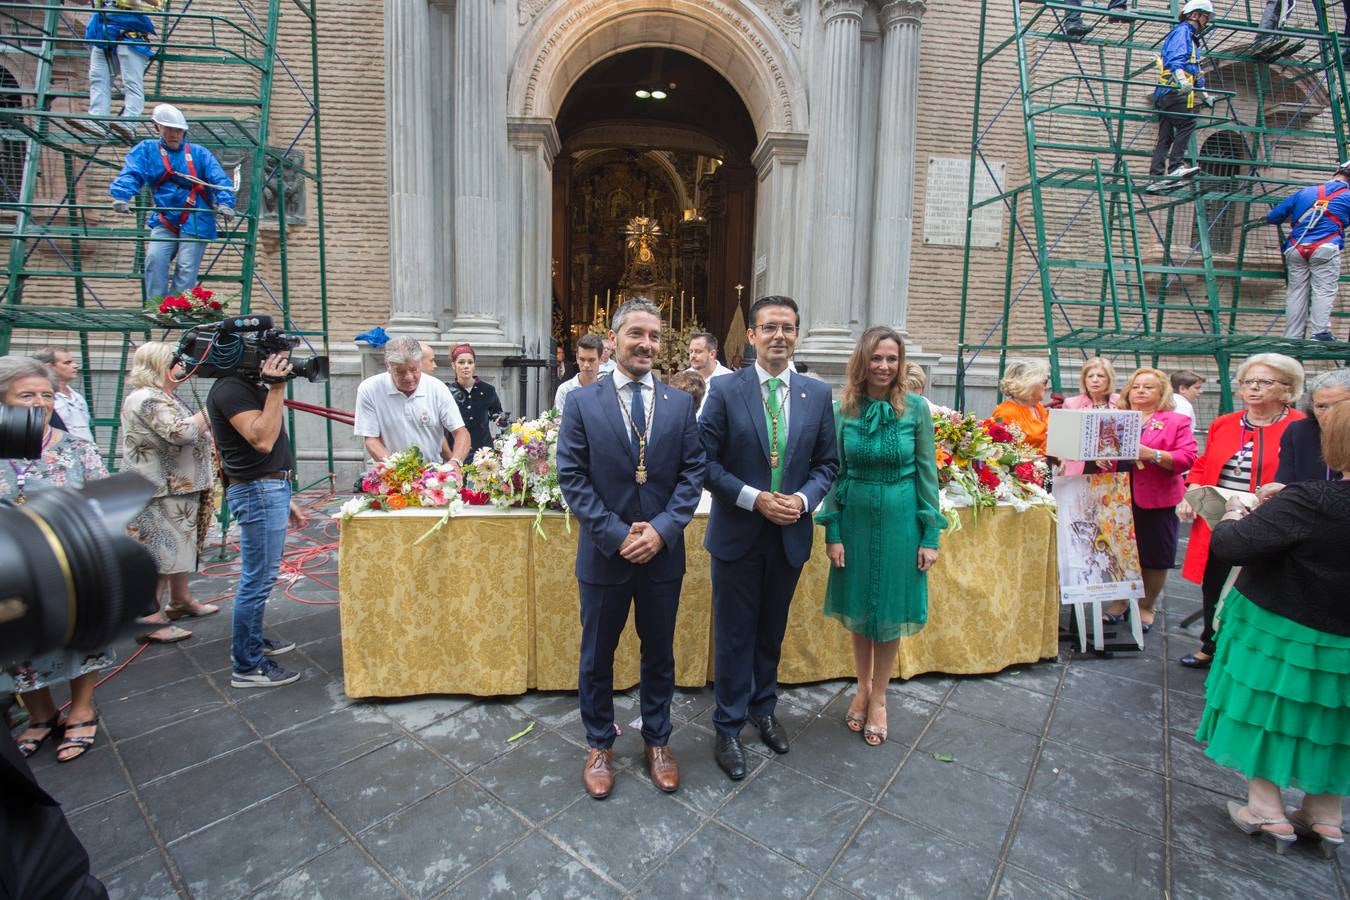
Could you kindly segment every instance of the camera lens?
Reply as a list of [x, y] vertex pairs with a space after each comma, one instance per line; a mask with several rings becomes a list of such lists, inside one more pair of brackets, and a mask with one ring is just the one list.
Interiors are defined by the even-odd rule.
[[304, 378], [311, 382], [324, 382], [328, 380], [329, 374], [329, 359], [325, 356], [316, 356], [305, 359], [292, 360], [292, 377]]
[[45, 426], [45, 417], [42, 409], [16, 406], [0, 406], [0, 459], [37, 459], [42, 453], [42, 443]]
[[131, 472], [88, 483], [83, 489], [55, 488], [31, 493], [25, 505], [0, 507], [0, 659], [22, 659], [63, 646], [93, 652], [107, 645], [154, 598], [159, 574], [147, 549], [126, 534], [126, 528], [154, 493], [153, 484]]

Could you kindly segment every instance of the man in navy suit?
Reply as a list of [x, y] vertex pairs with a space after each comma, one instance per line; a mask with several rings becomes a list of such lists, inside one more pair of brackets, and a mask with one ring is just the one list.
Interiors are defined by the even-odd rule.
[[756, 351], [756, 364], [718, 380], [718, 387], [707, 396], [700, 419], [701, 435], [707, 458], [707, 486], [714, 498], [704, 545], [711, 554], [715, 637], [716, 761], [733, 781], [744, 777], [748, 766], [739, 734], [748, 719], [756, 725], [765, 744], [778, 753], [789, 752], [788, 737], [775, 716], [778, 664], [791, 600], [814, 538], [811, 514], [830, 489], [838, 466], [831, 392], [827, 384], [791, 371], [789, 364], [796, 343], [800, 319], [796, 303], [786, 296], [768, 296], [755, 301], [750, 310], [748, 336]]
[[611, 376], [571, 392], [567, 399], [557, 449], [558, 478], [568, 506], [581, 525], [576, 562], [582, 629], [579, 675], [579, 701], [589, 749], [582, 778], [589, 794], [601, 800], [611, 792], [614, 780], [612, 747], [616, 733], [612, 698], [614, 653], [632, 605], [641, 646], [641, 706], [647, 766], [655, 786], [670, 793], [679, 787], [678, 767], [666, 746], [671, 732], [669, 710], [674, 688], [674, 628], [685, 565], [683, 534], [701, 496], [706, 464], [690, 395], [656, 381], [651, 370], [659, 348], [662, 324], [659, 308], [646, 299], [626, 301], [615, 313], [610, 338], [616, 343], [616, 366]]

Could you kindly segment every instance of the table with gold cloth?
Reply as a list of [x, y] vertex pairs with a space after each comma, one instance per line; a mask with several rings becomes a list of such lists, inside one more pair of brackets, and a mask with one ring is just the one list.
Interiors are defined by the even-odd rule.
[[[472, 507], [417, 545], [439, 514], [430, 510], [362, 513], [341, 524], [339, 567], [345, 689], [351, 697], [389, 697], [442, 693], [488, 696], [539, 690], [576, 690], [581, 629], [574, 566], [578, 522], [569, 531], [561, 514], [547, 514], [536, 532], [534, 512]], [[979, 674], [1052, 657], [1057, 653], [1059, 612], [1054, 521], [1045, 509], [960, 510], [962, 528], [943, 533], [941, 558], [929, 578], [930, 610], [926, 628], [901, 642], [895, 673], [905, 678], [928, 672]], [[799, 683], [854, 676], [848, 631], [822, 614], [828, 567], [821, 528], [817, 528], [816, 543], [793, 600], [779, 673], [782, 683]], [[703, 545], [707, 516], [697, 514], [686, 530], [687, 567], [676, 625], [676, 682], [683, 687], [702, 687], [713, 678], [710, 558]], [[615, 659], [615, 687], [622, 690], [638, 683], [638, 643], [631, 617]]]

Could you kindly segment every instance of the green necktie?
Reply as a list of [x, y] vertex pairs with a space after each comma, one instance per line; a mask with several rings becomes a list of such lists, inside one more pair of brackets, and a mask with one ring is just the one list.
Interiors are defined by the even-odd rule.
[[765, 410], [766, 430], [770, 440], [771, 491], [780, 492], [786, 443], [786, 434], [782, 417], [778, 390], [781, 383], [779, 378], [770, 378], [767, 382], [768, 392]]

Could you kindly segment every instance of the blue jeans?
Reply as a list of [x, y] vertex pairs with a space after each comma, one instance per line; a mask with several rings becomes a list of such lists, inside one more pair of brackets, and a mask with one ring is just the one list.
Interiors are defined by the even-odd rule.
[[[143, 78], [149, 63], [149, 58], [135, 51], [130, 44], [121, 43], [114, 46], [122, 79], [124, 98], [123, 116], [130, 117], [143, 115], [144, 106]], [[89, 70], [89, 111], [91, 115], [110, 116], [113, 87], [111, 70], [104, 46], [91, 47]]]
[[[157, 300], [170, 293], [179, 294], [189, 290], [197, 284], [198, 272], [207, 242], [184, 237], [181, 242], [175, 239], [173, 233], [163, 226], [156, 226], [151, 229], [151, 237], [146, 254], [144, 266], [144, 280], [147, 299]], [[170, 264], [172, 259], [174, 272], [171, 292], [169, 282]]]
[[230, 485], [226, 494], [230, 509], [239, 526], [240, 540], [240, 577], [233, 606], [232, 661], [235, 672], [248, 672], [260, 666], [264, 659], [262, 627], [266, 602], [277, 579], [286, 540], [291, 489], [288, 480], [261, 479], [256, 481]]

